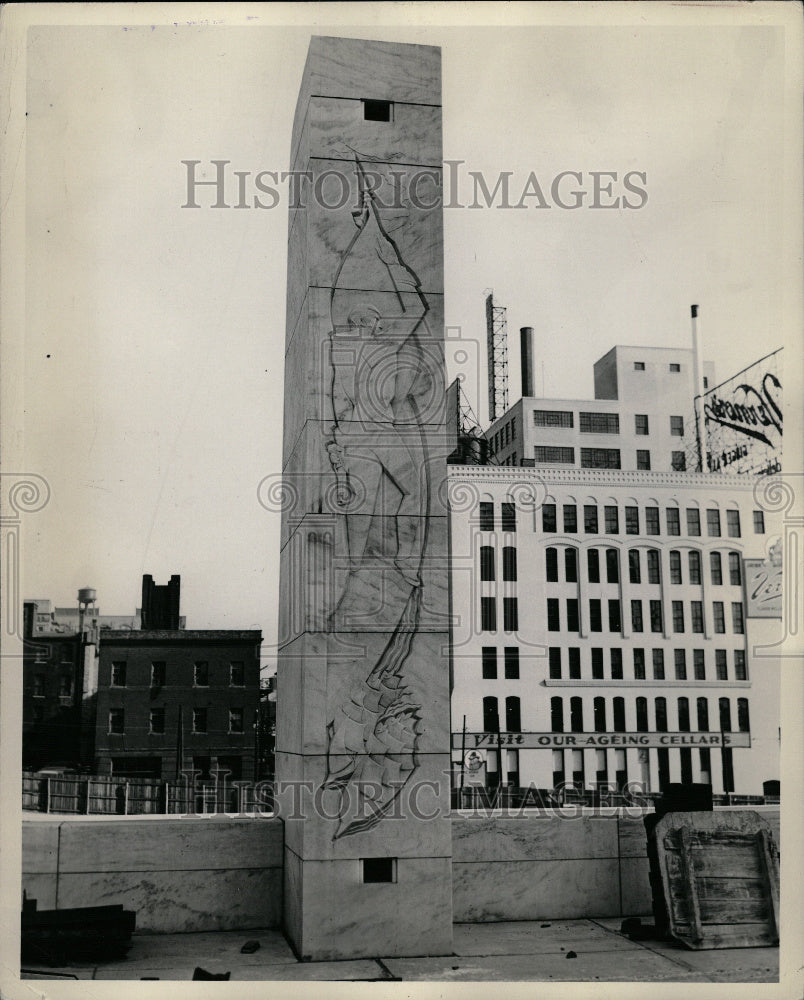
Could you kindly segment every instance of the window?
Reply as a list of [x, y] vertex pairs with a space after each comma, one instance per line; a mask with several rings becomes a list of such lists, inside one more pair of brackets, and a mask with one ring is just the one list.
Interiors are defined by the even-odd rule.
[[617, 550], [613, 549], [606, 549], [606, 564], [607, 582], [611, 583], [615, 583], [619, 582], [619, 560]]
[[635, 361], [634, 364], [634, 371], [645, 371], [645, 362]]
[[592, 673], [592, 679], [604, 679], [603, 649], [601, 648], [593, 647], [591, 651]]
[[362, 100], [363, 108], [363, 116], [365, 121], [388, 122], [392, 121], [392, 105], [390, 101], [369, 99]]
[[493, 502], [485, 502], [481, 501], [479, 505], [479, 526], [481, 531], [494, 531], [494, 506]]
[[166, 661], [153, 661], [151, 664], [151, 687], [156, 688], [164, 686], [166, 682]]
[[731, 509], [726, 511], [727, 527], [727, 533], [729, 537], [741, 537], [740, 518], [739, 511]]
[[241, 661], [234, 661], [230, 663], [230, 686], [241, 687], [245, 685], [245, 676], [244, 663]]
[[612, 648], [610, 651], [611, 677], [613, 679], [623, 679], [623, 665], [622, 650], [618, 648]]
[[721, 535], [720, 520], [720, 514], [718, 509], [709, 509], [706, 511], [707, 519], [707, 532], [710, 537], [718, 537]]
[[639, 509], [635, 506], [625, 506], [625, 512], [626, 534], [639, 534]]
[[747, 680], [745, 653], [743, 650], [736, 649], [734, 652], [734, 662], [735, 680], [739, 681], [743, 681]]
[[516, 532], [516, 507], [514, 503], [510, 502], [503, 502], [501, 505], [501, 512], [502, 528], [503, 532]]
[[503, 625], [504, 631], [511, 632], [518, 630], [518, 599], [515, 597], [503, 597], [503, 616], [504, 620]]
[[669, 371], [672, 373], [680, 373], [681, 369], [681, 365], [678, 363], [669, 363]]
[[571, 632], [579, 632], [579, 616], [578, 599], [567, 599], [567, 630]]
[[585, 533], [598, 533], [598, 517], [597, 506], [593, 504], [589, 505], [584, 505], [584, 529]]
[[45, 677], [42, 673], [34, 675], [33, 696], [36, 697], [45, 697]]
[[741, 585], [741, 566], [739, 553], [735, 552], [730, 552], [728, 557], [729, 563], [729, 570], [730, 584], [733, 586], [737, 586]]
[[549, 677], [552, 679], [560, 679], [562, 675], [561, 656], [561, 647], [550, 647], [548, 652], [549, 660]]
[[674, 471], [686, 471], [686, 456], [684, 452], [673, 450], [671, 453], [671, 469]]
[[65, 674], [60, 676], [59, 687], [59, 696], [63, 698], [67, 698], [72, 696], [72, 679], [70, 675]]
[[554, 733], [560, 733], [564, 731], [563, 710], [563, 699], [560, 697], [551, 697], [551, 731]]
[[229, 708], [229, 733], [244, 733], [244, 713], [242, 708]]
[[571, 428], [573, 427], [573, 411], [538, 410], [533, 410], [533, 416], [534, 426], [541, 426]]
[[642, 470], [646, 471], [651, 469], [650, 451], [647, 449], [637, 449], [636, 454], [636, 466], [637, 470]]
[[632, 631], [637, 632], [643, 632], [644, 626], [641, 600], [635, 599], [637, 600], [631, 600], [631, 613]]
[[500, 731], [498, 703], [498, 699], [493, 696], [487, 696], [483, 698], [483, 727], [484, 731], [494, 733]]
[[750, 732], [749, 711], [748, 698], [737, 698], [738, 730], [741, 732]]
[[559, 600], [554, 598], [547, 598], [547, 625], [548, 631], [560, 631], [560, 625]]
[[194, 664], [194, 686], [209, 686], [209, 674], [208, 663], [205, 661], [199, 661]]
[[713, 585], [721, 585], [723, 581], [722, 572], [721, 555], [717, 552], [710, 552], [710, 571], [711, 581]]
[[684, 420], [683, 416], [670, 416], [670, 432], [671, 436], [683, 436], [684, 432]]
[[656, 697], [655, 702], [656, 732], [668, 732], [668, 727], [666, 700], [664, 697]]
[[618, 507], [615, 505], [606, 505], [604, 508], [605, 530], [606, 534], [615, 534], [619, 533], [619, 526]]
[[701, 557], [700, 552], [693, 550], [688, 553], [689, 579], [690, 584], [701, 585]]
[[572, 697], [570, 700], [570, 726], [572, 732], [583, 732], [583, 716], [582, 699], [579, 697]]
[[505, 701], [506, 715], [506, 731], [513, 732], [521, 732], [520, 699], [518, 696], [508, 696]]
[[581, 448], [581, 468], [600, 468], [621, 469], [621, 464], [620, 453], [619, 449], [589, 448]]
[[667, 534], [678, 536], [680, 535], [680, 511], [676, 508], [666, 508], [666, 514]]
[[150, 709], [149, 732], [155, 735], [163, 735], [165, 731], [165, 709], [162, 707]]
[[626, 725], [625, 722], [625, 707], [624, 698], [616, 696], [613, 700], [613, 730], [616, 732], [625, 732]]
[[676, 680], [687, 680], [686, 654], [684, 649], [674, 649], [674, 671]]
[[669, 556], [670, 580], [671, 584], [678, 585], [682, 584], [681, 555], [679, 551], [671, 550]]
[[397, 883], [397, 859], [390, 857], [383, 857], [379, 858], [360, 858], [362, 880], [362, 884], [385, 883]]
[[577, 582], [578, 576], [577, 550], [573, 548], [568, 547], [564, 549], [565, 563], [565, 578], [567, 582]]
[[602, 618], [601, 601], [598, 599], [590, 599], [589, 604], [590, 628], [590, 632], [602, 632]]
[[569, 675], [570, 679], [581, 679], [581, 670], [580, 649], [577, 647], [572, 647], [568, 649], [569, 665]]
[[636, 697], [636, 728], [638, 732], [648, 732], [648, 725], [647, 697]]
[[724, 697], [719, 699], [719, 706], [720, 728], [721, 732], [731, 732], [731, 719], [730, 702], [729, 698]]
[[633, 584], [637, 584], [641, 583], [640, 555], [638, 550], [634, 549], [628, 551], [629, 578], [629, 582]]
[[706, 697], [699, 697], [697, 700], [697, 710], [698, 730], [706, 733], [709, 729], [708, 700]]
[[724, 681], [728, 680], [727, 653], [725, 649], [715, 649], [716, 680]]
[[124, 734], [125, 726], [124, 709], [120, 708], [114, 708], [109, 710], [109, 734], [113, 734], [120, 735]]
[[482, 679], [497, 679], [497, 647], [492, 647], [484, 646], [481, 651], [482, 663]]
[[575, 459], [574, 454], [574, 448], [568, 447], [536, 445], [534, 448], [534, 459], [536, 463], [543, 464], [574, 464]]
[[577, 532], [577, 506], [573, 504], [565, 504], [563, 507], [563, 517], [564, 533], [572, 533]]
[[599, 550], [593, 548], [587, 549], [587, 575], [589, 583], [598, 583], [600, 579]]
[[704, 630], [703, 613], [703, 603], [700, 601], [691, 601], [691, 627], [693, 633], [702, 634]]
[[111, 686], [116, 687], [126, 687], [126, 662], [117, 661], [111, 663]]
[[725, 621], [724, 606], [723, 602], [713, 602], [714, 629], [715, 633], [725, 633]]
[[616, 599], [609, 599], [608, 606], [609, 632], [621, 632], [622, 629], [620, 601]]
[[660, 533], [659, 520], [659, 507], [646, 507], [645, 511], [646, 523], [646, 533], [650, 535], [657, 535]]
[[744, 630], [744, 624], [743, 607], [741, 602], [732, 602], [732, 628], [734, 633], [739, 634], [743, 634]]
[[635, 414], [635, 431], [636, 435], [649, 435], [649, 424], [648, 415], [640, 414]]
[[765, 532], [764, 512], [761, 510], [753, 510], [753, 518], [754, 532], [758, 534], [764, 534]]
[[663, 618], [661, 601], [657, 600], [650, 600], [650, 613], [651, 631], [655, 633], [659, 633], [663, 631]]
[[493, 546], [484, 545], [480, 547], [480, 577], [481, 581], [495, 581], [495, 555]]
[[653, 680], [665, 680], [664, 651], [661, 649], [654, 649], [652, 653]]
[[678, 726], [680, 731], [685, 732], [689, 732], [691, 727], [690, 722], [689, 699], [685, 697], [680, 697], [678, 700]]
[[615, 413], [587, 412], [579, 412], [579, 430], [583, 433], [606, 433], [619, 434], [619, 415]]
[[693, 649], [694, 677], [695, 680], [706, 680], [705, 667], [705, 653], [703, 649]]
[[481, 597], [481, 631], [496, 631], [496, 599], [493, 597]]
[[701, 536], [700, 512], [697, 508], [686, 508], [687, 534], [691, 536]]
[[193, 733], [202, 734], [207, 733], [207, 710], [204, 706], [200, 708], [194, 708], [192, 718], [192, 729]]
[[643, 648], [635, 648], [633, 651], [633, 657], [634, 679], [639, 680], [646, 680], [645, 663], [645, 653]]
[[647, 551], [648, 584], [659, 584], [661, 581], [660, 566], [660, 554], [658, 550], [652, 549]]
[[558, 582], [558, 568], [557, 549], [553, 547], [549, 547], [545, 550], [546, 578], [546, 582]]
[[672, 604], [673, 633], [684, 633], [684, 609], [683, 602], [674, 600]]
[[545, 532], [556, 532], [556, 504], [542, 504], [542, 530]]
[[594, 728], [596, 732], [606, 732], [606, 721], [605, 698], [601, 697], [595, 697], [593, 701], [593, 712]]

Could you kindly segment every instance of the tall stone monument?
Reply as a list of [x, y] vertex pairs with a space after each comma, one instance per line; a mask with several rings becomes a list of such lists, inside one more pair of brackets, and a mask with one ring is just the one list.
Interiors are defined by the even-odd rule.
[[297, 106], [292, 137], [284, 413], [280, 620], [276, 758], [278, 805], [285, 827], [284, 927], [299, 957], [312, 959], [449, 953], [452, 939], [449, 750], [448, 562], [443, 347], [442, 155], [439, 48], [342, 38], [314, 37], [311, 42]]

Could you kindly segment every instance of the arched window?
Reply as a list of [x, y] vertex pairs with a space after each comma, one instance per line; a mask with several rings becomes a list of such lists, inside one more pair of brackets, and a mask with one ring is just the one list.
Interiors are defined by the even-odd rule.
[[565, 563], [565, 578], [567, 582], [577, 582], [578, 576], [578, 570], [577, 549], [570, 547], [566, 547], [564, 551]]
[[553, 547], [549, 547], [545, 550], [546, 568], [546, 578], [547, 582], [558, 582], [558, 568], [557, 549]]
[[494, 696], [487, 696], [483, 698], [483, 726], [485, 732], [495, 733], [500, 731], [499, 720], [498, 699]]
[[709, 732], [708, 699], [705, 697], [699, 697], [697, 700], [697, 712], [698, 730], [702, 732]]
[[582, 697], [572, 697], [570, 700], [570, 727], [572, 732], [583, 732], [583, 718]]
[[563, 706], [563, 699], [560, 697], [551, 697], [551, 731], [555, 733], [560, 733], [564, 731]]
[[656, 697], [655, 702], [656, 731], [661, 732], [665, 732], [668, 730], [667, 719], [667, 712], [666, 699], [663, 697]]
[[481, 581], [491, 581], [495, 580], [495, 555], [493, 546], [484, 545], [480, 547], [480, 577]]
[[596, 732], [606, 732], [606, 710], [604, 697], [594, 697], [593, 706], [594, 728]]
[[506, 731], [513, 732], [517, 732], [521, 731], [520, 705], [520, 698], [517, 696], [508, 696], [505, 701], [506, 715]]
[[648, 718], [647, 697], [637, 697], [636, 702], [636, 728], [638, 732], [648, 732]]
[[738, 730], [741, 732], [750, 732], [749, 707], [748, 698], [737, 698]]
[[616, 732], [625, 732], [626, 728], [625, 715], [625, 702], [623, 697], [615, 697], [613, 700], [613, 730]]
[[678, 709], [679, 731], [686, 732], [690, 731], [690, 722], [689, 699], [685, 697], [680, 697], [678, 700]]
[[517, 581], [517, 549], [513, 546], [504, 546], [502, 550], [503, 564], [503, 581]]
[[608, 583], [615, 583], [619, 582], [619, 556], [617, 550], [611, 548], [606, 550], [606, 570]]
[[594, 548], [590, 548], [587, 553], [587, 559], [588, 581], [591, 583], [598, 583], [600, 579], [599, 552]]
[[719, 710], [720, 728], [722, 732], [731, 732], [731, 721], [730, 698], [724, 697], [719, 699]]
[[733, 551], [728, 553], [729, 568], [730, 584], [733, 586], [740, 586], [742, 582], [741, 577], [741, 562], [739, 553]]
[[695, 550], [691, 550], [688, 554], [689, 578], [689, 583], [695, 585], [701, 585], [701, 555], [699, 551]]

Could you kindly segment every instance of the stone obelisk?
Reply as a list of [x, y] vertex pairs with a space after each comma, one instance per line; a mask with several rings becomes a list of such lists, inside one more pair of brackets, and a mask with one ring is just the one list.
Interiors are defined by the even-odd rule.
[[278, 805], [285, 829], [284, 917], [286, 933], [302, 959], [449, 953], [452, 939], [449, 750], [448, 553], [445, 487], [447, 448], [444, 422], [442, 168], [439, 48], [343, 38], [312, 38], [297, 106], [292, 137], [283, 449], [283, 494], [276, 758]]

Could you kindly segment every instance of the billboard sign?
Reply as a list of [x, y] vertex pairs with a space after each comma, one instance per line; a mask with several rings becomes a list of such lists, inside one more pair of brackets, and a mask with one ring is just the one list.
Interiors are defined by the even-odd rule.
[[464, 746], [473, 749], [493, 749], [499, 747], [515, 749], [599, 749], [636, 747], [643, 748], [709, 748], [738, 747], [747, 748], [751, 746], [750, 734], [746, 732], [639, 732], [595, 733], [509, 732], [494, 733], [482, 732], [453, 733], [453, 750], [459, 750]]
[[782, 585], [783, 581], [782, 558], [782, 544], [781, 537], [777, 536], [769, 541], [767, 555], [762, 559], [744, 559], [745, 599], [747, 618], [782, 618]]

